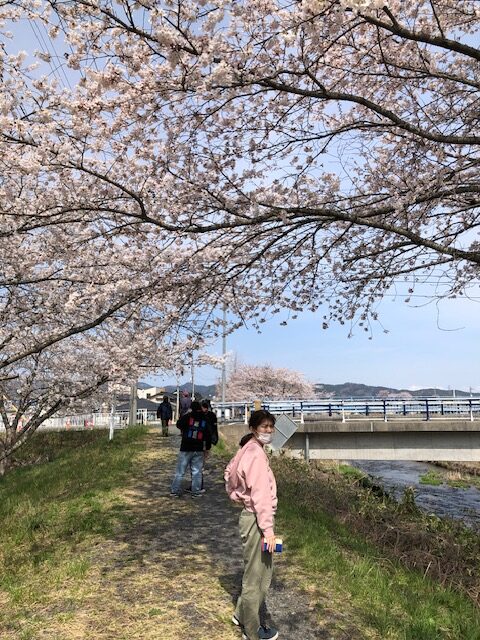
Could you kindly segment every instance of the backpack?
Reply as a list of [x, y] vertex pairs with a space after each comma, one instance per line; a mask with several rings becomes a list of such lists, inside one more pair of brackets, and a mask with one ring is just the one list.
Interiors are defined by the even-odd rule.
[[196, 419], [193, 415], [189, 416], [188, 424], [184, 432], [184, 437], [188, 439], [203, 442], [206, 438], [206, 433], [208, 426], [207, 422], [204, 418]]

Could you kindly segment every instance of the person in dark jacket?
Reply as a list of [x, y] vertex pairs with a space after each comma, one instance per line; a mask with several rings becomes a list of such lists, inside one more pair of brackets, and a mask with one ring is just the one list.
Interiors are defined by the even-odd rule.
[[177, 425], [181, 432], [182, 438], [175, 473], [171, 487], [171, 494], [178, 497], [182, 496], [182, 480], [188, 467], [191, 466], [192, 480], [192, 486], [191, 497], [195, 498], [202, 495], [201, 490], [204, 457], [208, 455], [211, 448], [212, 428], [211, 419], [201, 410], [200, 403], [193, 401], [190, 412], [179, 418]]
[[212, 426], [212, 445], [216, 445], [218, 442], [218, 426], [217, 415], [213, 411], [211, 407], [211, 403], [209, 399], [205, 399], [201, 401], [201, 406], [202, 410], [209, 418], [211, 422]]
[[162, 436], [168, 436], [168, 427], [173, 415], [173, 411], [172, 406], [167, 396], [164, 396], [163, 401], [157, 409], [157, 418], [161, 420], [162, 428]]

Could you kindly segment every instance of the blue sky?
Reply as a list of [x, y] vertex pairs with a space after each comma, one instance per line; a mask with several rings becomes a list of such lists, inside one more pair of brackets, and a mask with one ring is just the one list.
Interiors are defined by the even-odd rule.
[[[321, 314], [304, 314], [285, 327], [279, 325], [278, 316], [264, 325], [261, 335], [252, 328], [240, 329], [227, 338], [227, 350], [236, 353], [238, 361], [247, 364], [269, 363], [275, 366], [283, 366], [303, 372], [309, 381], [335, 384], [348, 381], [401, 388], [434, 387], [480, 391], [480, 303], [464, 299], [443, 301], [437, 309], [436, 304], [415, 308], [397, 299], [387, 298], [380, 305], [381, 320], [388, 333], [384, 333], [381, 325], [374, 326], [372, 339], [359, 329], [350, 339], [346, 327], [335, 325], [326, 330], [321, 329]], [[219, 376], [219, 372], [209, 367], [196, 368], [195, 378], [197, 384], [214, 384]], [[175, 379], [167, 377], [157, 377], [158, 384], [175, 384]], [[213, 353], [221, 354], [221, 341], [208, 350]], [[181, 383], [191, 381], [188, 374], [181, 378]]]

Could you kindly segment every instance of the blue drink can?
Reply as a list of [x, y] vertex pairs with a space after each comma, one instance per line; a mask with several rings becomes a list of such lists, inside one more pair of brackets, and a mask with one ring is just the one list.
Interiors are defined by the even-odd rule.
[[[283, 540], [280, 538], [276, 537], [275, 539], [275, 543], [274, 552], [280, 553], [283, 549]], [[262, 538], [262, 551], [267, 551], [267, 543], [266, 543], [264, 538]]]

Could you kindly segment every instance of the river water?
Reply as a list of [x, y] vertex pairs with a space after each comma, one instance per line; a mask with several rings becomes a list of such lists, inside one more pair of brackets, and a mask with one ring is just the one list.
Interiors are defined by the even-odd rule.
[[365, 472], [380, 483], [389, 494], [397, 500], [401, 500], [405, 488], [412, 486], [415, 490], [415, 498], [417, 506], [423, 510], [441, 517], [446, 517], [463, 520], [467, 525], [480, 530], [480, 490], [474, 487], [466, 489], [451, 487], [446, 484], [435, 486], [420, 483], [420, 477], [429, 471], [440, 471], [436, 466], [426, 463], [402, 461], [353, 461], [349, 463]]

